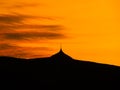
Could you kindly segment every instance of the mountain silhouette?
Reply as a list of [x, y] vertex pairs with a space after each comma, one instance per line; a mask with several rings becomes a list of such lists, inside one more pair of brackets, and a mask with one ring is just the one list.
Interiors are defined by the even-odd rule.
[[14, 90], [54, 90], [62, 90], [64, 89], [68, 90], [70, 89], [77, 90], [96, 89], [94, 90], [110, 89], [114, 90], [117, 89], [119, 90], [120, 89], [119, 85], [120, 79], [120, 67], [118, 66], [111, 65], [98, 63], [85, 61], [80, 60], [76, 60], [72, 58], [68, 55], [63, 52], [61, 48], [60, 51], [50, 57], [44, 58], [27, 59], [23, 59], [10, 57], [0, 57], [0, 89], [3, 90], [9, 90], [7, 89]]

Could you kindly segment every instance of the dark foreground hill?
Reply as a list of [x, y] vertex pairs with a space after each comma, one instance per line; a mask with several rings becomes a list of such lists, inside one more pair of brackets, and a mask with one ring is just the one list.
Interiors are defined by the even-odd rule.
[[68, 89], [77, 90], [93, 90], [91, 89], [98, 90], [105, 90], [111, 89], [113, 90], [120, 89], [120, 67], [104, 64], [102, 64], [91, 62], [74, 60], [70, 57], [65, 54], [61, 51], [56, 54], [50, 57], [46, 58], [42, 58], [32, 59], [28, 60], [15, 58], [9, 57], [0, 57], [0, 90], [54, 90], [70, 90]]

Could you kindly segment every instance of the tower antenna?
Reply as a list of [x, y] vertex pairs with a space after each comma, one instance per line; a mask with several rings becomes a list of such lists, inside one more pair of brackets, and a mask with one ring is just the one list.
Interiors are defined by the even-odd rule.
[[60, 49], [62, 52], [62, 44], [60, 42]]

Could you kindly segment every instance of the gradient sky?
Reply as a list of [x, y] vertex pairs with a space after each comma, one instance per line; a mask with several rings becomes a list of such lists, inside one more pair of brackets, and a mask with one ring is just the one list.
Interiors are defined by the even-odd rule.
[[50, 56], [58, 51], [60, 47], [60, 43], [62, 43], [62, 45], [64, 52], [68, 54], [74, 58], [77, 59], [87, 60], [97, 62], [118, 65], [120, 65], [120, 59], [119, 55], [120, 49], [120, 41], [119, 43], [120, 35], [120, 1], [118, 0], [19, 0], [21, 1], [15, 0], [3, 0], [5, 1], [0, 1], [0, 55], [3, 56], [11, 56], [23, 58], [30, 58], [45, 57]]

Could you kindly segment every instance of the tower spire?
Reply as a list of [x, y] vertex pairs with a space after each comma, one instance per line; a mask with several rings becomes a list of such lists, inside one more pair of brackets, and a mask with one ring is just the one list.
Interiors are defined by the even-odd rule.
[[63, 50], [61, 42], [60, 44], [60, 51], [59, 52], [63, 53]]
[[61, 59], [63, 60], [72, 59], [72, 58], [63, 52], [62, 44], [60, 42], [59, 46], [60, 44], [60, 48], [59, 51], [55, 54], [51, 56], [58, 59], [58, 60]]
[[62, 51], [62, 44], [60, 42], [60, 51]]

